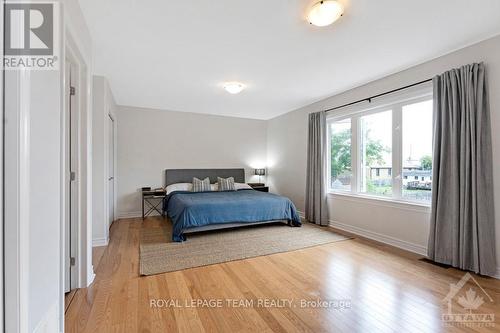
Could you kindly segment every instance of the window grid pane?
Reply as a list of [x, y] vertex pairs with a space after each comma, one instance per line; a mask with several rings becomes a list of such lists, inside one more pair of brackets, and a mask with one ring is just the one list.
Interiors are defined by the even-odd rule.
[[429, 203], [431, 201], [432, 179], [432, 136], [433, 106], [432, 100], [405, 105], [402, 110], [403, 122], [403, 136], [402, 140], [403, 148], [402, 156], [403, 170], [403, 180], [402, 199], [410, 201], [416, 201]]
[[349, 118], [343, 120], [330, 123], [330, 169], [331, 188], [335, 190], [347, 191], [351, 191], [352, 175], [351, 140], [352, 140], [351, 119]]
[[392, 178], [391, 174], [392, 170], [392, 110], [380, 112], [360, 117], [361, 140], [360, 144], [361, 184], [361, 192], [373, 195], [392, 197]]

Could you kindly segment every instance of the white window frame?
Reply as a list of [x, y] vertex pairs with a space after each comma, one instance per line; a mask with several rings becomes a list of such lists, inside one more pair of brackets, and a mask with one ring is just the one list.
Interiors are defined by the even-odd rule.
[[[419, 201], [409, 200], [402, 198], [403, 180], [402, 174], [403, 168], [402, 145], [403, 134], [402, 131], [402, 110], [404, 106], [430, 100], [433, 98], [432, 87], [432, 82], [424, 84], [393, 93], [380, 97], [375, 100], [364, 102], [337, 110], [327, 115], [327, 181], [329, 193], [334, 194], [360, 197], [377, 200], [389, 201], [428, 207], [430, 203], [423, 202]], [[359, 144], [361, 139], [360, 126], [360, 118], [364, 116], [390, 110], [392, 110], [392, 170], [391, 174], [393, 186], [393, 193], [391, 197], [379, 196], [367, 193], [361, 192], [360, 153], [360, 148]], [[352, 173], [351, 190], [335, 189], [331, 189], [331, 123], [341, 121], [347, 119], [351, 119], [351, 167]]]

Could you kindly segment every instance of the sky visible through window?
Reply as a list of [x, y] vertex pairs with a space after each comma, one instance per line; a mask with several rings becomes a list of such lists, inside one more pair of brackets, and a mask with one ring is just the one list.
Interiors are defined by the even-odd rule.
[[433, 100], [408, 105], [403, 107], [403, 161], [408, 161], [408, 159], [419, 160], [424, 156], [432, 156], [432, 140], [433, 136], [432, 131], [432, 116]]

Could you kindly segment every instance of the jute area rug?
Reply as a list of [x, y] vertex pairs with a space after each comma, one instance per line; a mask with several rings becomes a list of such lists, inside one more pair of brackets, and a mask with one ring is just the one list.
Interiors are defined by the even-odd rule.
[[140, 237], [140, 275], [151, 275], [207, 265], [296, 250], [305, 248], [348, 239], [347, 237], [338, 234], [325, 227], [319, 227], [307, 222], [303, 223], [302, 227], [291, 227], [281, 223], [203, 232], [187, 236], [187, 241], [181, 243], [172, 241], [172, 231], [171, 222], [166, 219], [154, 224], [142, 223]]

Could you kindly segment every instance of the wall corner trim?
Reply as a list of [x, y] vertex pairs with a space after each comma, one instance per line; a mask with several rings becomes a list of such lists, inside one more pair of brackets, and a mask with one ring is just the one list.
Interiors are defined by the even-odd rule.
[[109, 239], [108, 237], [104, 238], [104, 237], [102, 238], [96, 238], [92, 240], [92, 247], [107, 246], [109, 243]]
[[92, 264], [91, 269], [91, 270], [88, 275], [87, 280], [87, 286], [85, 287], [89, 287], [94, 281], [96, 274], [94, 272], [94, 267]]
[[33, 330], [33, 333], [59, 332], [63, 331], [59, 326], [59, 303], [55, 302], [47, 311], [43, 316], [43, 317]]

